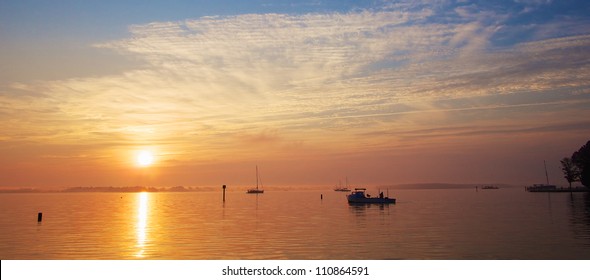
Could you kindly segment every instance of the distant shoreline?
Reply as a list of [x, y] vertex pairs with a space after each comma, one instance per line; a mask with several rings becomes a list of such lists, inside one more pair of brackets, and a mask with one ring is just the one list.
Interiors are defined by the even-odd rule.
[[26, 188], [0, 188], [0, 193], [74, 193], [97, 192], [127, 192], [131, 193], [142, 192], [187, 192], [200, 191], [204, 189], [177, 187], [168, 187], [164, 188], [152, 187], [135, 186], [129, 187], [110, 187], [73, 187], [62, 189], [48, 189]]
[[[125, 186], [120, 187], [108, 186], [91, 187], [50, 188], [46, 189], [29, 187], [0, 187], [0, 194], [5, 193], [86, 193], [90, 192], [95, 193], [103, 192], [101, 193], [125, 192], [129, 193], [146, 192], [189, 192], [212, 191], [220, 189], [220, 186], [198, 186], [186, 187], [182, 186], [168, 187]], [[441, 183], [415, 183], [413, 184], [402, 184], [380, 185], [371, 186], [363, 185], [361, 186], [369, 189], [382, 190], [390, 189], [392, 190], [415, 189], [413, 190], [422, 189], [426, 190], [431, 189], [474, 189], [478, 186], [489, 185], [493, 185], [502, 188], [521, 188], [525, 185], [497, 184], [463, 184]], [[282, 191], [295, 190], [315, 190], [332, 189], [334, 186], [326, 185], [322, 185], [312, 186], [307, 185], [303, 186], [278, 186], [270, 187], [270, 190]], [[228, 186], [230, 190], [244, 190], [249, 186]], [[353, 189], [355, 186], [351, 186]]]

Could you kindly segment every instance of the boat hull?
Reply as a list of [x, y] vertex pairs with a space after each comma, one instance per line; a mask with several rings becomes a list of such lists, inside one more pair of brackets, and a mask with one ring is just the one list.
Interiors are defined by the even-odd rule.
[[395, 204], [396, 200], [395, 198], [361, 198], [349, 197], [348, 199], [348, 203], [351, 204]]
[[247, 190], [247, 193], [252, 194], [259, 194], [264, 193], [264, 190], [252, 189], [254, 190]]

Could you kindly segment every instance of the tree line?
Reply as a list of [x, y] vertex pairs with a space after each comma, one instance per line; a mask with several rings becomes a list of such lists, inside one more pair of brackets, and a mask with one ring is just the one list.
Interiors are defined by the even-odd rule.
[[568, 181], [570, 189], [572, 187], [572, 183], [578, 181], [586, 187], [590, 187], [590, 141], [589, 141], [584, 145], [577, 151], [573, 153], [571, 157], [565, 157], [560, 161], [562, 165], [562, 170], [564, 174], [564, 178]]

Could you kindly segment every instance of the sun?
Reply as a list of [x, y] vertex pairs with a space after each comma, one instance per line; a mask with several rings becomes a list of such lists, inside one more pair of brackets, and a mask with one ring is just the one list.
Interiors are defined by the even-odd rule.
[[152, 165], [154, 162], [154, 156], [152, 152], [151, 151], [143, 150], [139, 152], [136, 157], [136, 162], [138, 166], [142, 167], [146, 167]]

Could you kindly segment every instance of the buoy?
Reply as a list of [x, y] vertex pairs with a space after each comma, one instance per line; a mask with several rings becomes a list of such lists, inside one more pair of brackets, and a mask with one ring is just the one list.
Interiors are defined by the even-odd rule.
[[42, 214], [43, 216], [42, 212], [39, 212], [38, 215], [38, 222], [42, 222]]

